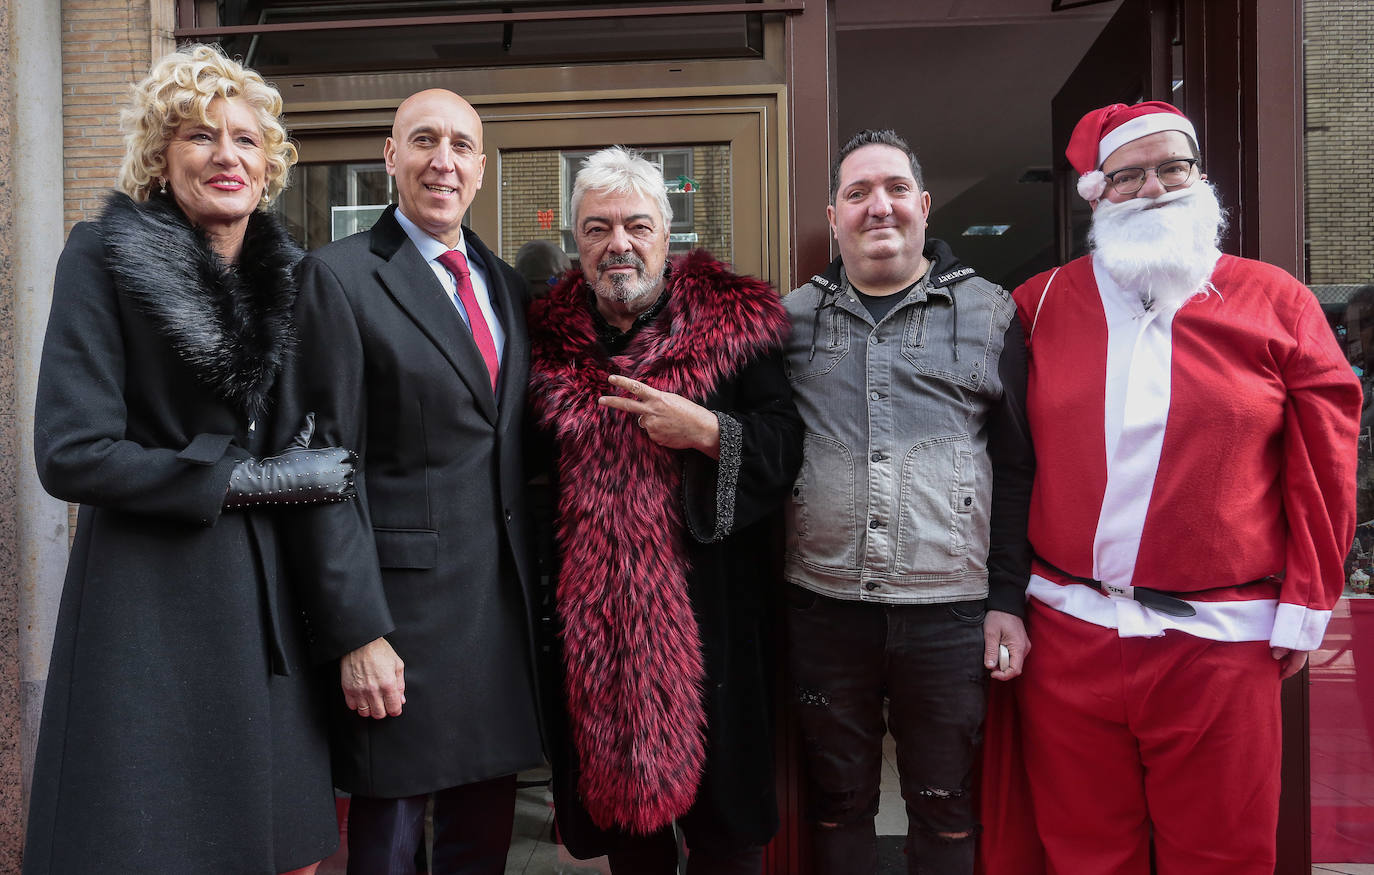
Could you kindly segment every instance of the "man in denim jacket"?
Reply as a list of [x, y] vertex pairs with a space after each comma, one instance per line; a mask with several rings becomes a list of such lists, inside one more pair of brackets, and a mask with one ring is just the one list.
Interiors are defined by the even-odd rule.
[[803, 732], [817, 872], [874, 872], [877, 868], [874, 816], [878, 812], [885, 697], [909, 822], [907, 853], [910, 872], [971, 873], [978, 824], [970, 796], [971, 772], [982, 734], [987, 676], [1005, 681], [1018, 675], [1030, 645], [1021, 619], [1030, 563], [1025, 531], [1033, 464], [1024, 408], [1026, 365], [1021, 326], [1009, 294], [958, 262], [944, 242], [924, 238], [931, 200], [913, 152], [893, 131], [863, 131], [841, 149], [833, 167], [828, 218], [841, 254], [824, 273], [784, 298], [794, 328], [787, 350], [789, 376], [806, 428], [803, 465], [789, 507], [786, 564], [790, 660]]

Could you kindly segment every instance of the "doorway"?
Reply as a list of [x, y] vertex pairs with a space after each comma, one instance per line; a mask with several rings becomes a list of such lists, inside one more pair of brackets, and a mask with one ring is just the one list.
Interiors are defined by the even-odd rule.
[[[620, 144], [637, 148], [663, 167], [675, 215], [670, 240], [673, 255], [704, 247], [742, 273], [757, 276], [785, 291], [789, 287], [785, 189], [778, 185], [778, 168], [787, 160], [776, 133], [779, 109], [777, 93], [739, 97], [477, 105], [484, 121], [485, 181], [464, 222], [497, 254], [512, 264], [523, 245], [533, 240], [549, 240], [576, 262], [568, 204], [572, 182], [582, 158], [604, 146]], [[379, 157], [388, 128], [375, 124], [361, 130], [298, 133], [301, 162], [296, 183], [281, 198], [281, 212], [307, 250], [369, 227], [394, 198], [394, 185]], [[358, 121], [381, 121], [372, 112]]]

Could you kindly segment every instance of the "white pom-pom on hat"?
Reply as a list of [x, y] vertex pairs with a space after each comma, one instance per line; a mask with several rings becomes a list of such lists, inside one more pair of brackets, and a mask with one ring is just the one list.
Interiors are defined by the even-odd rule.
[[1086, 200], [1091, 202], [1101, 199], [1106, 187], [1106, 178], [1101, 170], [1094, 170], [1081, 176], [1077, 183], [1077, 193]]

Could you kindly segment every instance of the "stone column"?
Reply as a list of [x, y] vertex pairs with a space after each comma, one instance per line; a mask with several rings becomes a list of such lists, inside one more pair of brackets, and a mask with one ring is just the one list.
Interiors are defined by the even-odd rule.
[[46, 495], [37, 479], [32, 457], [33, 405], [41, 346], [50, 304], [53, 272], [63, 243], [63, 167], [61, 22], [58, 5], [48, 0], [12, 0], [1, 31], [5, 37], [0, 68], [8, 72], [0, 86], [0, 123], [9, 146], [0, 157], [0, 256], [4, 256], [0, 290], [0, 523], [0, 598], [0, 765], [8, 779], [0, 783], [0, 869], [18, 872], [27, 799], [56, 609], [65, 568], [68, 539], [67, 505]]

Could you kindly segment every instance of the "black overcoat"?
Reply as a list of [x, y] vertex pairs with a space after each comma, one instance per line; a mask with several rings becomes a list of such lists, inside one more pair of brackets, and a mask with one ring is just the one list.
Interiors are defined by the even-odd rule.
[[168, 197], [140, 205], [116, 194], [98, 223], [77, 224], [59, 261], [39, 380], [35, 417], [35, 448], [40, 480], [54, 496], [82, 504], [59, 611], [35, 766], [24, 863], [25, 873], [279, 873], [326, 857], [337, 843], [324, 720], [289, 590], [280, 573], [275, 528], [267, 514], [220, 510], [234, 462], [261, 451], [248, 426], [265, 411], [269, 386], [290, 346], [291, 269], [301, 254], [268, 215], [253, 214], [238, 271], [226, 270]]
[[401, 716], [377, 720], [358, 716], [345, 706], [335, 666], [331, 708], [336, 786], [374, 798], [410, 796], [514, 773], [543, 761], [535, 689], [527, 525], [520, 448], [528, 364], [523, 279], [467, 231], [468, 252], [484, 264], [492, 301], [506, 334], [497, 396], [471, 334], [437, 278], [395, 218], [392, 206], [370, 230], [327, 245], [302, 259], [297, 312], [300, 348], [281, 383], [282, 422], [313, 410], [324, 441], [354, 448], [359, 453], [359, 502], [329, 506], [307, 520], [292, 547], [302, 552], [310, 643], [317, 658], [332, 660], [384, 634], [404, 664], [406, 702]]

